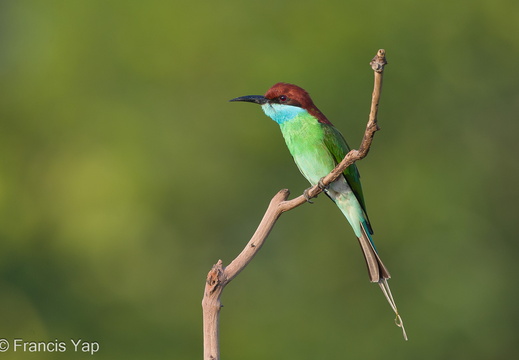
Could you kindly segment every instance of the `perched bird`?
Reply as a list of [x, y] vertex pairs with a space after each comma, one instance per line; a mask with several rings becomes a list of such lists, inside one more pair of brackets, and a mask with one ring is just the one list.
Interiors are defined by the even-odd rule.
[[[343, 159], [350, 149], [342, 135], [315, 105], [307, 92], [299, 86], [282, 82], [276, 84], [269, 89], [264, 96], [258, 95], [252, 95], [235, 98], [229, 101], [235, 102], [239, 101], [259, 104], [267, 115], [279, 125], [287, 146], [300, 171], [312, 186], [317, 185], [322, 186], [321, 179], [333, 170], [336, 165]], [[388, 270], [381, 260], [374, 245], [372, 238], [373, 231], [367, 213], [361, 185], [359, 172], [355, 164], [351, 164], [333, 183], [323, 190], [326, 194], [338, 207], [348, 220], [360, 244], [367, 265], [370, 281], [378, 283], [391, 306], [397, 316], [396, 322], [398, 326], [402, 327], [404, 338], [407, 338], [387, 281], [390, 277]]]

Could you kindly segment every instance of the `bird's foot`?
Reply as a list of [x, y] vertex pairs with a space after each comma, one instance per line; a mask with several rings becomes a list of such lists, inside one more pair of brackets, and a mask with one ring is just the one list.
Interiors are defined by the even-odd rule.
[[319, 188], [323, 191], [328, 190], [329, 186], [330, 185], [325, 185], [323, 181], [324, 177], [322, 177], [318, 182], [318, 184], [317, 184]]
[[313, 204], [314, 202], [310, 200], [313, 198], [313, 197], [309, 195], [309, 191], [310, 189], [311, 191], [312, 187], [305, 189], [303, 193], [303, 195], [308, 203]]

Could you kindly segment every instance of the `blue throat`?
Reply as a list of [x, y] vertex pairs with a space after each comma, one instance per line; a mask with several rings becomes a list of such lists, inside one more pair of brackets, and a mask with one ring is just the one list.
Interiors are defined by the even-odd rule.
[[262, 105], [262, 109], [266, 115], [279, 124], [281, 124], [291, 120], [301, 113], [307, 111], [300, 107], [288, 105], [280, 104], [271, 104], [267, 103]]

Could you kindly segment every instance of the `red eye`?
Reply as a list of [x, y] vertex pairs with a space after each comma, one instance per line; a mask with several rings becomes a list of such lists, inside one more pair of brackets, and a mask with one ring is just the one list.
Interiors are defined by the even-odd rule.
[[281, 102], [285, 102], [287, 100], [287, 96], [283, 95], [282, 94], [279, 98]]

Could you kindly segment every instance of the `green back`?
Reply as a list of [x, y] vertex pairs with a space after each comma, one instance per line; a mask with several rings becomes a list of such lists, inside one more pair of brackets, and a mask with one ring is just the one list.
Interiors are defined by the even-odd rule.
[[[333, 125], [321, 123], [322, 129], [323, 127], [325, 145], [333, 156], [337, 164], [341, 162], [350, 150], [350, 149], [343, 136]], [[367, 213], [361, 184], [359, 172], [355, 164], [351, 164], [343, 173], [349, 185], [359, 202], [367, 218]]]

